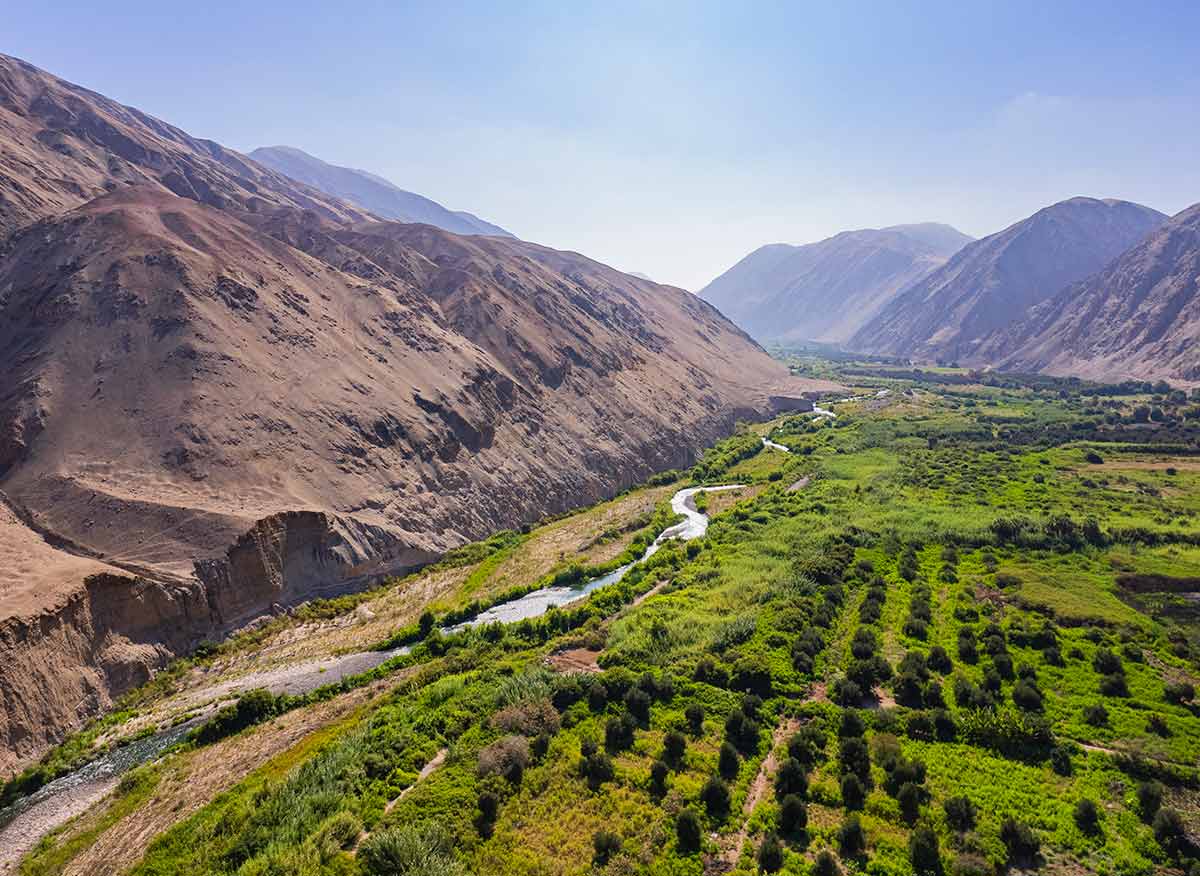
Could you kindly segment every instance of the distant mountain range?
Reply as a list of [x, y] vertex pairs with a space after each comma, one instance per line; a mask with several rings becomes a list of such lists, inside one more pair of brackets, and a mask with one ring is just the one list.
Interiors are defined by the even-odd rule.
[[1017, 321], [983, 339], [972, 361], [1005, 369], [1076, 375], [1097, 379], [1158, 378], [1164, 376], [1200, 383], [1200, 203], [1178, 214], [1091, 277], [1062, 289], [1058, 294], [1023, 314]]
[[403, 190], [384, 178], [369, 172], [330, 164], [291, 146], [258, 147], [249, 154], [250, 158], [293, 179], [369, 211], [381, 218], [400, 222], [428, 224], [458, 234], [515, 237], [511, 233], [468, 212], [450, 210], [424, 196]]
[[752, 252], [698, 293], [761, 341], [786, 340], [844, 343], [898, 293], [937, 268], [972, 239], [946, 224], [927, 223], [844, 232], [816, 243], [804, 245], [770, 244]]
[[1168, 218], [1154, 209], [1125, 201], [1073, 198], [1045, 208], [1002, 231], [969, 244], [946, 263], [896, 296], [847, 341], [851, 349], [923, 359], [958, 360], [971, 358], [983, 337], [1008, 325], [1030, 307], [1050, 298], [1066, 285], [1085, 278], [1143, 239]]

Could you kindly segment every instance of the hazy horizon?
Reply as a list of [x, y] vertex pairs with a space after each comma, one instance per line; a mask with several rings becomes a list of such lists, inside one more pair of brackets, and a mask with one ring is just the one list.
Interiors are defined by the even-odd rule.
[[9, 10], [3, 51], [242, 152], [269, 145], [291, 145], [332, 163], [366, 170], [457, 210], [467, 210], [528, 240], [583, 253], [617, 267], [696, 291], [753, 249], [770, 242], [804, 243], [848, 229], [941, 221], [975, 237], [992, 233], [1050, 203], [1078, 195], [1128, 199], [1172, 214], [1200, 200], [1200, 173], [1190, 147], [1200, 132], [1200, 75], [1188, 59], [1200, 12], [1188, 3], [1161, 3], [1148, 10], [1113, 4], [896, 4], [830, 9], [759, 3], [735, 9], [722, 4], [609, 5], [595, 10], [536, 3], [501, 11], [472, 3], [449, 9], [375, 7], [360, 16], [265, 1], [248, 10], [228, 3], [181, 10], [134, 2], [103, 9], [76, 2]]

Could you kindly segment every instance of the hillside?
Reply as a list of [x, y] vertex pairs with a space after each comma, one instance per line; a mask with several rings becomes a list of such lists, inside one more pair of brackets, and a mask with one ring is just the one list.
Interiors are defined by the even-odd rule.
[[879, 354], [945, 361], [970, 358], [982, 337], [1013, 322], [1028, 308], [1051, 297], [1066, 285], [1085, 278], [1144, 238], [1167, 218], [1155, 210], [1125, 201], [1074, 198], [1043, 209], [1004, 230], [967, 245], [946, 263], [897, 296], [848, 340], [851, 349]]
[[753, 252], [707, 286], [699, 294], [760, 340], [803, 340], [842, 343], [898, 293], [944, 262], [948, 257], [972, 239], [948, 226], [929, 223], [844, 232], [821, 242], [800, 246], [773, 243]]
[[974, 360], [1003, 369], [1075, 375], [1116, 382], [1133, 378], [1200, 382], [1200, 204], [1180, 213], [1098, 273], [1061, 291], [1058, 295], [1030, 310], [1020, 321], [985, 339]]
[[330, 164], [293, 147], [259, 147], [249, 154], [252, 159], [293, 179], [360, 207], [382, 218], [400, 222], [429, 224], [459, 234], [513, 236], [510, 232], [464, 211], [452, 211], [426, 197], [401, 189], [382, 177], [360, 170]]
[[60, 563], [62, 574], [30, 587], [21, 565], [4, 569], [5, 590], [24, 593], [0, 614], [0, 687], [14, 692], [56, 665], [51, 687], [34, 697], [0, 700], [0, 770], [25, 761], [117, 695], [195, 644], [315, 596], [335, 595], [430, 561], [455, 546], [611, 495], [658, 470], [688, 465], [700, 449], [744, 419], [767, 414], [770, 394], [821, 390], [822, 383], [797, 381], [709, 305], [685, 292], [629, 277], [583, 257], [504, 238], [461, 237], [427, 225], [388, 223], [232, 152], [6, 57], [0, 135], [6, 178], [5, 222], [12, 230], [0, 248], [0, 491], [25, 528], [53, 550], [98, 564]]

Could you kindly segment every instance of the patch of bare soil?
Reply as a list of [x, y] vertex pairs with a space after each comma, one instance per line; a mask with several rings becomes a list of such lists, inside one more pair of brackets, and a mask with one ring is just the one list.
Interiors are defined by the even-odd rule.
[[566, 674], [571, 673], [597, 673], [601, 671], [597, 661], [602, 651], [586, 648], [573, 648], [554, 653], [548, 656], [545, 661], [548, 667], [557, 672]]
[[883, 688], [876, 685], [873, 689], [873, 704], [869, 707], [874, 708], [893, 708], [897, 705], [894, 697]]
[[707, 493], [707, 512], [710, 518], [727, 510], [742, 500], [753, 499], [765, 491], [767, 484], [755, 484], [738, 489]]
[[[145, 805], [114, 824], [64, 869], [65, 876], [91, 876], [120, 873], [140, 860], [153, 838], [206, 805], [220, 793], [242, 780], [254, 770], [296, 745], [312, 733], [348, 717], [358, 709], [390, 690], [403, 677], [398, 675], [309, 708], [292, 711], [246, 734], [233, 737], [203, 748], [168, 765], [156, 792]], [[85, 821], [73, 826], [72, 831], [87, 828]], [[88, 818], [99, 817], [103, 812], [97, 808]]]
[[788, 718], [775, 727], [771, 740], [771, 749], [763, 761], [757, 774], [751, 783], [742, 809], [742, 822], [738, 831], [720, 838], [718, 852], [714, 858], [706, 862], [705, 873], [720, 873], [729, 871], [735, 867], [749, 835], [749, 820], [754, 811], [770, 791], [779, 765], [778, 750], [792, 734], [799, 730], [800, 722], [794, 718]]
[[787, 492], [797, 492], [807, 487], [810, 482], [810, 477], [806, 475], [793, 483], [787, 488]]

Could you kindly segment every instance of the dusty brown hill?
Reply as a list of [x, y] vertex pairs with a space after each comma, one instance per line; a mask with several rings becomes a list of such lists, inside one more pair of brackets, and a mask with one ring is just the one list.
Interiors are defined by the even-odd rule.
[[848, 231], [816, 243], [799, 246], [776, 244], [760, 247], [698, 293], [758, 339], [766, 340], [791, 340], [843, 343], [897, 294], [945, 262], [971, 238], [946, 225], [927, 223], [886, 228]]
[[[7, 223], [42, 217], [0, 241], [0, 403], [0, 550], [41, 559], [34, 577], [27, 561], [0, 569], [0, 772], [32, 756], [183, 649], [280, 606], [348, 590], [382, 574], [411, 567], [469, 539], [605, 497], [659, 469], [681, 466], [741, 418], [765, 414], [771, 393], [823, 388], [797, 382], [711, 307], [685, 292], [623, 275], [584, 257], [511, 240], [459, 237], [432, 227], [367, 221], [360, 212], [142, 115], [5, 58], [10, 95], [16, 69], [21, 101], [5, 98], [0, 142], [15, 198], [4, 202]], [[11, 158], [45, 141], [28, 126], [47, 96], [70, 107], [49, 139], [65, 145], [45, 179]], [[207, 185], [172, 192], [170, 170], [138, 151], [147, 144]]]
[[1076, 375], [1099, 380], [1166, 379], [1200, 383], [1200, 205], [1196, 205], [1178, 215], [1091, 278], [1065, 288], [1052, 299], [1032, 309], [1020, 322], [984, 340], [976, 361], [1006, 369]]
[[1125, 201], [1074, 198], [1046, 208], [1000, 232], [967, 245], [948, 262], [901, 293], [850, 339], [848, 346], [855, 350], [927, 360], [970, 359], [982, 337], [1017, 320], [1028, 308], [1051, 297], [1069, 283], [1082, 280], [1137, 243], [1167, 219], [1155, 210]]
[[198, 139], [158, 119], [52, 75], [18, 59], [0, 54], [0, 236], [32, 221], [70, 209], [122, 185], [145, 183], [218, 207], [230, 207], [253, 212], [272, 206], [285, 205], [317, 211], [330, 218], [355, 221], [370, 217], [368, 213], [290, 179], [212, 141]]

